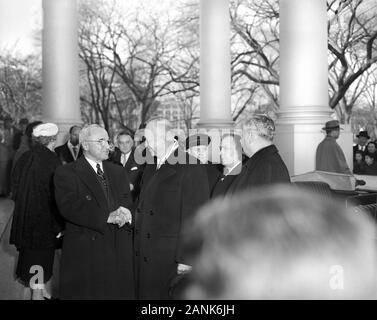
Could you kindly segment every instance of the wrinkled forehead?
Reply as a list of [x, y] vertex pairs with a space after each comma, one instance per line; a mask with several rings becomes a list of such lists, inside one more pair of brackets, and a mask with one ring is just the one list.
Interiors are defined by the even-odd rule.
[[132, 142], [132, 138], [128, 135], [122, 135], [118, 136], [118, 141], [124, 143], [128, 142]]
[[101, 128], [94, 127], [96, 128], [91, 128], [89, 132], [89, 138], [94, 140], [98, 140], [103, 139], [108, 140], [109, 138], [109, 137], [105, 129]]

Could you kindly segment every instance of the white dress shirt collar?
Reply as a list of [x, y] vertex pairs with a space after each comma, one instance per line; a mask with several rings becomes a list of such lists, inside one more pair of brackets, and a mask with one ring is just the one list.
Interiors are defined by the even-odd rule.
[[233, 167], [232, 166], [229, 170], [225, 170], [228, 172], [226, 174], [224, 169], [224, 176], [226, 176], [230, 174], [236, 167], [240, 165], [242, 161], [237, 162]]
[[85, 158], [91, 166], [95, 172], [96, 174], [97, 172], [97, 164], [99, 164], [102, 171], [105, 171], [103, 170], [103, 166], [102, 162], [97, 162], [88, 158], [85, 155]]
[[121, 153], [121, 163], [124, 167], [125, 166], [130, 156], [132, 150], [130, 150], [127, 154]]

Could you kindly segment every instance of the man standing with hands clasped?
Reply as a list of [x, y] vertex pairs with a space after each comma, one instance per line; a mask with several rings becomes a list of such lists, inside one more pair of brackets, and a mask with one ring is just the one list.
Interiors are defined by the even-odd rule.
[[132, 216], [129, 210], [132, 204], [127, 174], [121, 167], [106, 161], [109, 153], [109, 137], [105, 129], [97, 125], [91, 125], [82, 129], [80, 133], [80, 143], [83, 149], [83, 156], [74, 162], [58, 168], [55, 175], [56, 199], [60, 212], [66, 220], [66, 227], [63, 244], [60, 277], [60, 299], [134, 299], [134, 282], [132, 255], [132, 231], [130, 227], [132, 220]]
[[141, 190], [135, 216], [135, 260], [138, 298], [143, 300], [148, 299], [171, 299], [171, 291], [177, 281], [191, 270], [188, 259], [188, 248], [183, 243], [184, 235], [190, 237], [185, 234], [185, 225], [198, 208], [208, 200], [209, 196], [208, 180], [205, 169], [202, 165], [197, 164], [197, 160], [192, 157], [182, 149], [174, 138], [171, 122], [162, 118], [155, 118], [148, 122], [145, 130], [146, 146], [156, 158], [156, 163], [146, 165], [142, 179]]

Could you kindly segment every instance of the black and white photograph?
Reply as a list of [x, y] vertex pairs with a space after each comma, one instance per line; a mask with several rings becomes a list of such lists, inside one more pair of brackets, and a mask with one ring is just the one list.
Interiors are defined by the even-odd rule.
[[0, 301], [18, 301], [125, 300], [135, 318], [180, 318], [218, 316], [224, 318], [239, 318], [249, 307], [242, 303], [261, 300], [377, 300], [377, 1], [369, 0], [0, 0]]

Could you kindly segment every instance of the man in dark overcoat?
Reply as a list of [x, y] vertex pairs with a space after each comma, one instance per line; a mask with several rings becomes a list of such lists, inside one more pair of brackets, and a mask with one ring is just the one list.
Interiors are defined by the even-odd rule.
[[134, 201], [135, 201], [140, 191], [140, 184], [145, 164], [143, 163], [138, 163], [137, 159], [135, 159], [135, 152], [134, 141], [132, 137], [128, 132], [122, 131], [117, 135], [116, 142], [118, 146], [115, 150], [110, 157], [110, 161], [115, 163], [124, 167], [127, 172], [130, 182], [131, 193]]
[[84, 151], [84, 155], [76, 161], [58, 168], [55, 175], [56, 199], [60, 212], [66, 220], [66, 227], [62, 249], [60, 285], [60, 299], [134, 299], [134, 287], [132, 233], [130, 226], [132, 219], [129, 209], [132, 203], [127, 175], [121, 167], [106, 161], [109, 151], [109, 138], [106, 130], [97, 125], [91, 125], [80, 131], [80, 142]]
[[321, 128], [327, 133], [325, 137], [322, 141], [317, 147], [316, 152], [316, 164], [315, 168], [319, 171], [331, 172], [343, 174], [352, 174], [350, 169], [348, 165], [343, 151], [339, 144], [335, 141], [339, 138], [341, 128], [338, 120], [331, 120], [326, 122], [325, 127]]
[[244, 165], [240, 173], [229, 188], [226, 194], [231, 195], [247, 189], [251, 189], [263, 185], [278, 183], [290, 183], [290, 178], [288, 170], [285, 164], [280, 156], [277, 148], [273, 143], [273, 139], [275, 132], [275, 126], [273, 120], [264, 115], [255, 115], [243, 123], [241, 144], [245, 153], [249, 158]]
[[353, 156], [355, 157], [356, 152], [359, 151], [363, 153], [363, 157], [367, 151], [367, 145], [370, 138], [368, 131], [360, 131], [356, 136], [358, 140], [356, 145], [354, 146], [353, 147]]
[[83, 151], [79, 143], [79, 136], [81, 129], [81, 127], [75, 125], [70, 128], [69, 133], [69, 137], [68, 141], [64, 144], [55, 148], [55, 151], [59, 158], [63, 164], [69, 163], [77, 160], [82, 155]]
[[199, 164], [197, 160], [185, 152], [174, 138], [169, 121], [161, 118], [156, 118], [148, 122], [145, 133], [146, 144], [150, 150], [156, 157], [156, 164], [147, 164], [142, 178], [141, 191], [136, 211], [135, 234], [135, 253], [138, 299], [170, 299], [169, 290], [178, 277], [188, 273], [191, 269], [187, 261], [187, 253], [183, 244], [183, 235], [186, 221], [194, 214], [197, 208], [208, 200], [209, 196], [208, 180], [205, 169]]

